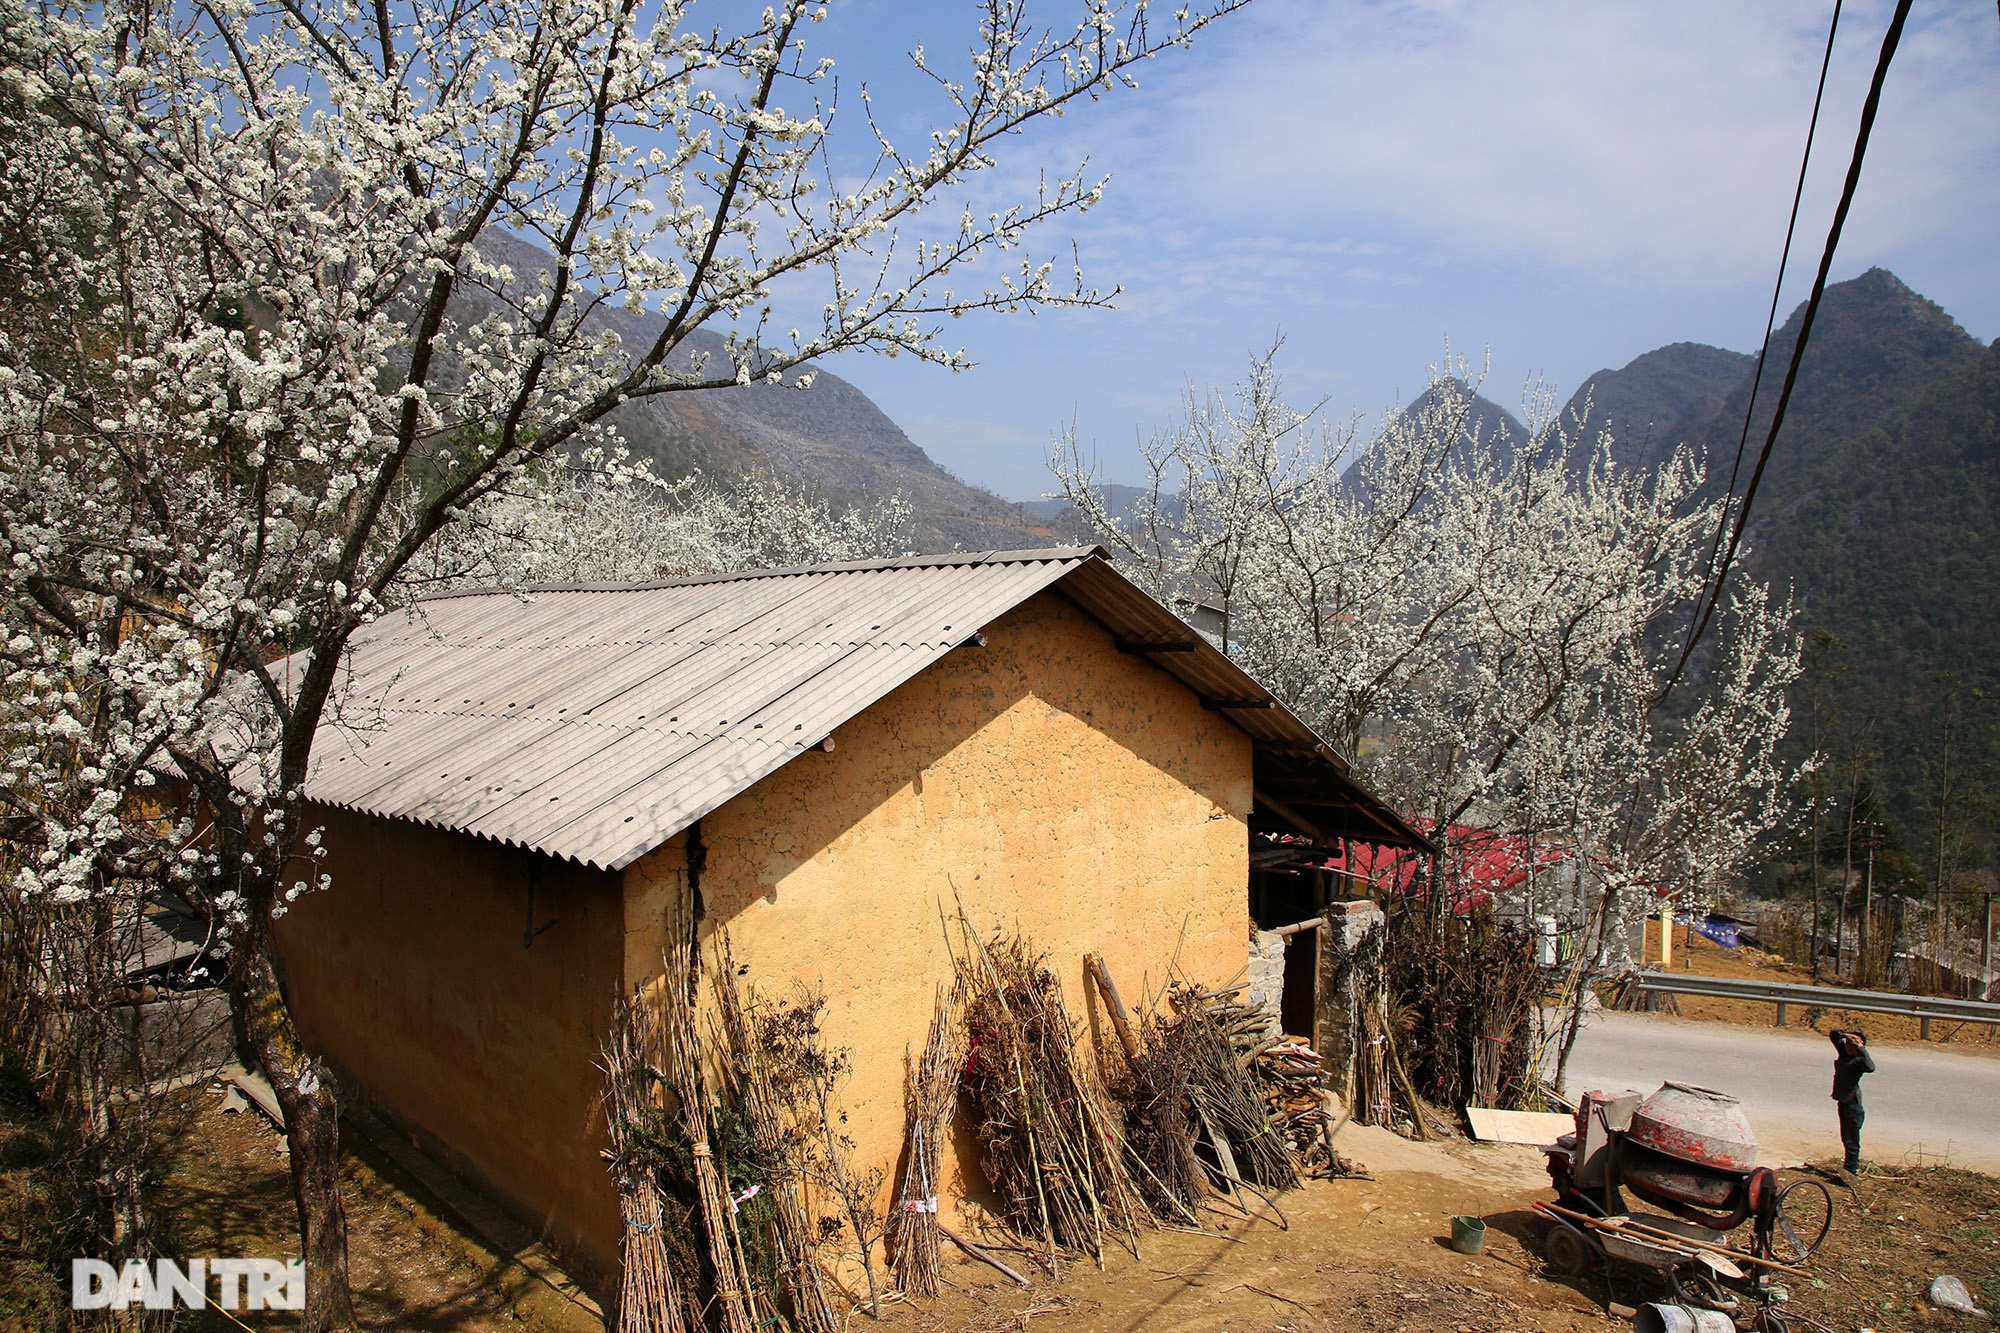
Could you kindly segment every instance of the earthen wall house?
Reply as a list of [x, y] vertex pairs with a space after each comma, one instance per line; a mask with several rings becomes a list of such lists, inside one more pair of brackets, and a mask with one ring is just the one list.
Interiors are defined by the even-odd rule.
[[[959, 557], [638, 589], [445, 599], [356, 652], [356, 688], [343, 714], [380, 719], [321, 745], [309, 791], [323, 806], [332, 891], [307, 897], [281, 924], [285, 984], [305, 1037], [355, 1092], [536, 1227], [602, 1285], [615, 1275], [620, 1229], [594, 1064], [617, 998], [659, 976], [663, 950], [709, 945], [724, 926], [747, 985], [766, 998], [823, 993], [825, 1037], [850, 1053], [846, 1127], [865, 1166], [893, 1167], [902, 1149], [904, 1058], [923, 1043], [936, 988], [951, 975], [944, 915], [961, 911], [979, 928], [1017, 931], [1049, 952], [1075, 1016], [1093, 1026], [1102, 1016], [1082, 977], [1084, 954], [1098, 952], [1135, 1004], [1169, 980], [1230, 981], [1246, 962], [1250, 827], [1264, 806], [1314, 800], [1327, 828], [1400, 839], [1408, 830], [1339, 773], [1301, 725], [1088, 550]], [[976, 1155], [963, 1137], [943, 1193], [978, 1188]]]

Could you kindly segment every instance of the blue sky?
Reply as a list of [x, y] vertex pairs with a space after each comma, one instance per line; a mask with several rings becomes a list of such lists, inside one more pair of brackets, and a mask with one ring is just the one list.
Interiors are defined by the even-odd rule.
[[[957, 375], [902, 359], [840, 357], [829, 367], [863, 388], [935, 459], [962, 477], [1018, 500], [1049, 490], [1044, 459], [1053, 435], [1072, 419], [1113, 482], [1139, 478], [1135, 439], [1172, 419], [1186, 385], [1226, 384], [1282, 331], [1282, 369], [1293, 396], [1371, 417], [1411, 395], [1446, 349], [1492, 363], [1485, 394], [1511, 408], [1535, 375], [1565, 396], [1595, 371], [1680, 339], [1754, 351], [1775, 272], [1832, 0], [1546, 0], [1257, 1], [1195, 46], [1150, 63], [1141, 87], [1018, 138], [978, 188], [983, 203], [1083, 161], [1112, 179], [1100, 207], [1044, 236], [1041, 249], [1077, 247], [1093, 282], [1125, 287], [1115, 310], [969, 318], [948, 330], [979, 364]], [[2000, 336], [2000, 24], [1991, 0], [1933, 0], [1919, 8], [1896, 58], [1835, 279], [1881, 264], [1950, 311], [1977, 338]], [[935, 54], [964, 46], [973, 9], [943, 0], [863, 0], [838, 6], [820, 38], [843, 60], [844, 96], [863, 77], [893, 133], [915, 134], [927, 109], [899, 54], [919, 39]], [[1845, 8], [1783, 311], [1805, 299], [1890, 5], [1853, 0]]]

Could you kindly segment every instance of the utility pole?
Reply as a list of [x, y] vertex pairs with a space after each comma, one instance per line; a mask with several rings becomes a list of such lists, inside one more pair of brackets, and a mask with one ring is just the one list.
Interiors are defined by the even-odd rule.
[[1982, 936], [1981, 961], [1982, 975], [1981, 974], [1982, 999], [1992, 999], [1990, 977], [1992, 962], [1992, 948], [1994, 928], [1993, 918], [1994, 894], [1989, 891], [1984, 896], [1984, 928]]
[[1815, 800], [1812, 852], [1811, 890], [1812, 906], [1810, 941], [1812, 978], [1813, 984], [1819, 984], [1821, 967], [1821, 915], [1824, 890], [1820, 880], [1817, 794]]
[[1857, 980], [1864, 986], [1868, 984], [1869, 940], [1872, 911], [1872, 882], [1873, 862], [1876, 846], [1876, 826], [1872, 823], [1865, 826], [1866, 867], [1858, 942], [1858, 954], [1856, 968]]
[[1874, 915], [1874, 824], [1862, 826], [1862, 850], [1866, 855], [1866, 870], [1862, 875], [1862, 919], [1854, 937], [1854, 984], [1861, 988], [1868, 984], [1868, 921]]
[[1847, 976], [1844, 966], [1848, 939], [1846, 934], [1848, 905], [1854, 878], [1854, 841], [1856, 817], [1855, 787], [1859, 784], [1851, 776], [1845, 816], [1843, 868], [1836, 926], [1836, 973], [1844, 980]]

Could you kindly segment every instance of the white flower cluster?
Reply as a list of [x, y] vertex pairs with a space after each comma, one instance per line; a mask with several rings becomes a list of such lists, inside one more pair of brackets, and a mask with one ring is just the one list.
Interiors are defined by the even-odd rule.
[[[899, 548], [904, 509], [841, 515], [766, 483], [653, 485], [602, 467], [610, 412], [650, 395], [757, 382], [809, 385], [812, 358], [857, 347], [964, 365], [939, 339], [945, 316], [1104, 299], [1031, 258], [975, 294], [940, 289], [951, 272], [1021, 248], [1037, 226], [1092, 205], [1097, 185], [1075, 172], [981, 218], [957, 205], [926, 232], [932, 207], [990, 168], [1000, 138], [1126, 80], [1139, 61], [1186, 40], [1243, 0], [1215, 0], [1154, 22], [1147, 1], [1084, 0], [1069, 32], [1032, 28], [1019, 0], [983, 5], [962, 77], [923, 63], [951, 112], [915, 156], [897, 151], [866, 113], [850, 127], [864, 150], [837, 152], [833, 67], [805, 50], [821, 5], [781, 0], [729, 32], [685, 0], [369, 7], [346, 0], [229, 0], [190, 7], [146, 0], [114, 11], [82, 0], [0, 1], [0, 563], [5, 815], [26, 830], [15, 889], [36, 898], [71, 901], [170, 873], [221, 911], [241, 938], [322, 877], [288, 870], [307, 822], [299, 797], [350, 634], [421, 579], [483, 572], [497, 582], [702, 570]], [[804, 295], [818, 325], [766, 339], [774, 304]], [[688, 337], [707, 326], [729, 335], [716, 364], [688, 355]], [[658, 331], [627, 341], [634, 311]]]
[[465, 521], [444, 533], [409, 570], [405, 589], [417, 593], [451, 587], [527, 588], [534, 585], [648, 581], [759, 568], [779, 568], [910, 554], [911, 507], [901, 496], [845, 510], [759, 474], [724, 482], [697, 473], [669, 484], [620, 452], [593, 453], [522, 478], [517, 489], [489, 496]]
[[1636, 886], [1689, 898], [1712, 895], [1780, 816], [1785, 785], [1774, 751], [1788, 724], [1786, 690], [1800, 666], [1791, 608], [1741, 579], [1699, 682], [1664, 711], [1659, 700], [1697, 594], [1701, 591], [1723, 502], [1705, 497], [1700, 470], [1684, 451], [1651, 476], [1622, 467], [1612, 438], [1576, 439], [1545, 393], [1530, 398], [1525, 439], [1483, 435], [1463, 364], [1433, 369], [1428, 392], [1365, 439], [1284, 403], [1272, 350], [1230, 396], [1190, 396], [1185, 419], [1148, 446], [1151, 482], [1133, 515], [1111, 513], [1075, 440], [1060, 442], [1053, 461], [1065, 494], [1126, 558], [1123, 567], [1167, 601], [1221, 610], [1230, 653], [1312, 723], [1396, 805], [1447, 829], [1462, 822], [1586, 856], [1616, 918], [1641, 909]]

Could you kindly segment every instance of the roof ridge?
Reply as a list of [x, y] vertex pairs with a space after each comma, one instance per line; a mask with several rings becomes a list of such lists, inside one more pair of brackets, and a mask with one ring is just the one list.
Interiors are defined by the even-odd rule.
[[813, 574], [874, 571], [904, 568], [928, 568], [1039, 563], [1067, 560], [1080, 562], [1091, 557], [1109, 560], [1109, 553], [1100, 545], [964, 551], [798, 566], [763, 568], [636, 583], [609, 582], [523, 585], [518, 587], [486, 586], [430, 593], [412, 600], [416, 604], [466, 597], [550, 593], [598, 593], [635, 592]]

